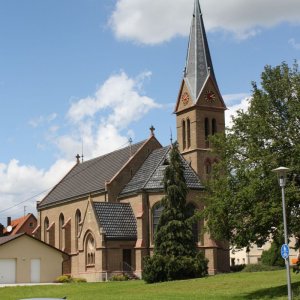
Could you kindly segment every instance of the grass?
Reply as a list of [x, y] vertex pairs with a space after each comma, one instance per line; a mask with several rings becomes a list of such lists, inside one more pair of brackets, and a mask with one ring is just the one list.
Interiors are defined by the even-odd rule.
[[[117, 300], [143, 300], [164, 299], [175, 300], [183, 299], [187, 300], [192, 299], [207, 299], [211, 300], [218, 299], [231, 299], [235, 300], [242, 299], [287, 299], [286, 274], [284, 270], [278, 271], [250, 273], [240, 273], [224, 274], [200, 279], [183, 281], [169, 282], [149, 285], [141, 281], [114, 282], [102, 283], [94, 283], [66, 284], [58, 286], [38, 286], [10, 287], [0, 288], [0, 300], [14, 300], [22, 298], [37, 297], [60, 297], [67, 296], [67, 300], [90, 300], [94, 299]], [[300, 299], [300, 275], [292, 274], [292, 287], [294, 295], [294, 299]]]

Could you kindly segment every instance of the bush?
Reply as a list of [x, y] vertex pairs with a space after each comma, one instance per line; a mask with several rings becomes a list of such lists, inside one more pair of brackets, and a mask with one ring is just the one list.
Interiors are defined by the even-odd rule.
[[144, 261], [144, 268], [142, 278], [148, 283], [187, 279], [203, 277], [207, 275], [208, 266], [207, 268], [208, 260], [204, 256], [203, 252], [199, 252], [194, 258], [188, 256], [174, 257], [155, 255], [152, 257], [146, 257]]
[[58, 283], [79, 283], [86, 282], [86, 279], [82, 278], [73, 278], [72, 276], [68, 275], [64, 275], [57, 277], [55, 281], [53, 282]]
[[57, 277], [55, 281], [57, 283], [68, 283], [72, 282], [72, 277], [69, 275], [62, 275], [58, 277]]
[[284, 267], [285, 265], [285, 261], [281, 256], [281, 251], [280, 247], [277, 243], [273, 242], [272, 243], [270, 249], [263, 251], [261, 258], [261, 260], [262, 264], [272, 266], [277, 266]]
[[232, 272], [238, 272], [242, 271], [245, 267], [246, 265], [244, 264], [240, 264], [242, 265], [236, 265], [230, 266], [231, 273]]
[[244, 272], [253, 272], [270, 271], [281, 270], [282, 268], [283, 267], [275, 266], [270, 266], [262, 264], [249, 264], [245, 266], [245, 268], [241, 271]]
[[128, 276], [122, 274], [119, 274], [112, 276], [110, 280], [113, 281], [125, 281], [129, 280]]

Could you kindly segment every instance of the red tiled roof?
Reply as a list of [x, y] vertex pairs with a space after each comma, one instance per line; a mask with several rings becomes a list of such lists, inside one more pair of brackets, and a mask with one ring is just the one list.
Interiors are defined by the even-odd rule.
[[[20, 229], [27, 221], [32, 215], [35, 218], [33, 214], [29, 213], [27, 215], [11, 221], [11, 225], [13, 229], [9, 234], [12, 235], [17, 234]], [[5, 234], [7, 234], [7, 227], [6, 227], [3, 232]]]

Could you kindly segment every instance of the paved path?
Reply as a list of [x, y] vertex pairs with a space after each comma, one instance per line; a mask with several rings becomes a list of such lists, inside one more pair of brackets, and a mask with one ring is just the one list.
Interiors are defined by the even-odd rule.
[[22, 286], [29, 286], [44, 285], [60, 285], [63, 283], [17, 283], [15, 284], [0, 284], [0, 288], [7, 287]]

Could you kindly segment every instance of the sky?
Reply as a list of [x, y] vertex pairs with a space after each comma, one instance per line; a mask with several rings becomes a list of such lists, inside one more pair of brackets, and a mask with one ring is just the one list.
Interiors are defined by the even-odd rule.
[[[190, 25], [193, 11], [194, 0], [10, 0], [0, 0], [0, 219], [5, 225], [7, 216], [20, 217], [26, 212], [36, 213], [36, 202], [60, 180], [75, 163], [75, 155], [83, 153], [86, 160], [128, 145], [129, 137], [135, 142], [147, 139], [150, 133], [149, 127], [154, 124], [156, 137], [164, 145], [169, 144], [171, 132], [176, 137], [175, 116], [173, 112], [184, 70]], [[202, 11], [215, 72], [220, 90], [227, 105], [226, 122], [230, 127], [230, 117], [238, 109], [246, 109], [251, 92], [251, 81], [260, 82], [260, 75], [265, 65], [277, 66], [284, 61], [291, 65], [295, 60], [300, 62], [300, 0], [199, 0]]]

